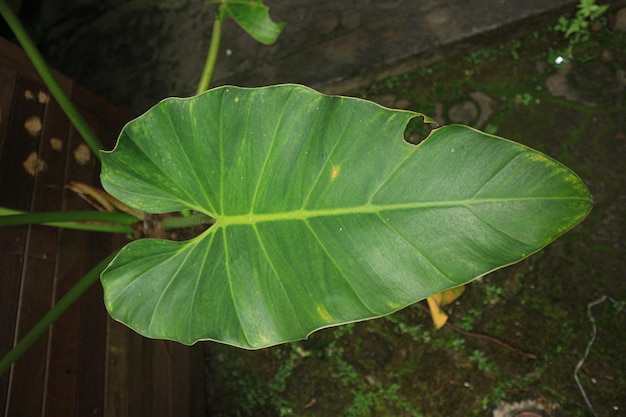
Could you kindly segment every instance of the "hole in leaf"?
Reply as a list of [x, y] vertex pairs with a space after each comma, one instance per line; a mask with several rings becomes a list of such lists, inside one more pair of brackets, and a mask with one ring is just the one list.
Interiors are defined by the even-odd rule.
[[429, 136], [432, 130], [438, 127], [437, 123], [431, 122], [426, 122], [423, 116], [418, 116], [409, 120], [405, 129], [404, 134], [404, 140], [408, 143], [413, 145], [417, 145]]

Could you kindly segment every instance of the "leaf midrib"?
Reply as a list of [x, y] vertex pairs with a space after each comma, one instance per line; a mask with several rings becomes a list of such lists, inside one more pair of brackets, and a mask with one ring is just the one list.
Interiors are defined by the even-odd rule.
[[378, 214], [382, 212], [403, 211], [402, 210], [454, 207], [468, 207], [479, 204], [499, 203], [529, 201], [589, 201], [585, 197], [572, 196], [570, 197], [529, 197], [507, 198], [475, 199], [470, 199], [446, 201], [420, 202], [378, 205], [374, 204], [370, 204], [341, 208], [309, 210], [301, 209], [283, 212], [258, 214], [252, 213], [237, 215], [211, 216], [216, 218], [216, 226], [241, 225], [250, 225], [263, 222], [278, 221], [301, 220], [319, 217], [328, 217], [359, 214]]

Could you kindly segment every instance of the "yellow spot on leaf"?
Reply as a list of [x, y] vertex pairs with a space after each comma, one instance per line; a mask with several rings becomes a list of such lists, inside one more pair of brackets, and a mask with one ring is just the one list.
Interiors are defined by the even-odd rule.
[[234, 100], [236, 104], [237, 103], [239, 102], [239, 98], [237, 97], [236, 96]]
[[532, 153], [530, 154], [529, 155], [529, 160], [537, 162], [549, 162], [548, 158], [538, 153]]
[[316, 309], [318, 313], [323, 320], [327, 322], [331, 322], [332, 321], [332, 317], [331, 316], [326, 309], [322, 306], [318, 305]]
[[333, 166], [331, 172], [331, 178], [332, 180], [336, 179], [339, 173], [339, 166]]

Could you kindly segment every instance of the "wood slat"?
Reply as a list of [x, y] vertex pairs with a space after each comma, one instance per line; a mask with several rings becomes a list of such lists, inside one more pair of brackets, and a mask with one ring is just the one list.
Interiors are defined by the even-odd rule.
[[[0, 416], [180, 416], [204, 416], [204, 377], [201, 346], [188, 347], [173, 343], [145, 339], [122, 325], [109, 319], [103, 306], [101, 285], [94, 285], [14, 365], [11, 370], [0, 377]], [[0, 206], [28, 211], [91, 210], [90, 206], [64, 186], [74, 179], [99, 187], [99, 163], [94, 156], [85, 164], [78, 164], [73, 153], [84, 141], [71, 125], [54, 99], [40, 100], [39, 92], [46, 94], [47, 90], [22, 52], [15, 46], [0, 38]], [[124, 243], [126, 238], [107, 234], [34, 226], [0, 228], [0, 355], [4, 355], [61, 297], [99, 261]], [[129, 117], [60, 75], [56, 74], [62, 85], [106, 147], [111, 149], [121, 128]], [[27, 173], [22, 164], [32, 151], [45, 163], [46, 169], [34, 176]], [[24, 121], [33, 116], [40, 117], [43, 129], [35, 136], [24, 130]], [[51, 146], [51, 138], [58, 139], [61, 147]]]
[[[25, 130], [24, 123], [31, 117], [43, 119], [44, 107], [37, 101], [24, 99], [26, 91], [36, 90], [39, 86], [31, 80], [16, 76], [10, 108], [2, 113], [7, 115], [3, 122], [6, 126], [0, 163], [0, 205], [19, 210], [30, 211], [35, 182], [35, 178], [26, 172], [22, 164], [30, 154], [39, 150], [40, 134], [33, 136]], [[5, 276], [6, 284], [2, 292], [2, 318], [8, 322], [2, 325], [4, 335], [2, 340], [14, 341], [24, 335], [19, 330], [19, 326], [32, 326], [36, 321], [31, 319], [32, 314], [39, 315], [39, 308], [43, 307], [44, 314], [50, 302], [40, 298], [46, 296], [45, 290], [41, 292], [36, 291], [37, 283], [34, 275], [25, 280], [12, 278], [21, 278], [28, 266], [37, 263], [38, 259], [30, 259], [29, 246], [32, 229], [25, 227], [12, 227], [2, 231], [2, 256], [3, 270], [12, 275]], [[29, 395], [19, 399], [17, 405], [32, 415], [41, 409], [41, 397], [38, 393], [43, 389], [44, 370], [40, 361], [31, 359], [45, 353], [45, 341], [38, 341], [23, 362], [30, 366], [24, 371], [32, 377], [29, 382]], [[2, 375], [2, 386], [14, 386], [16, 381], [11, 379], [9, 375]], [[34, 239], [35, 248], [32, 256], [42, 256], [37, 247], [38, 239]], [[3, 344], [2, 352], [7, 352], [11, 346]], [[50, 281], [50, 277], [40, 277], [43, 283]]]

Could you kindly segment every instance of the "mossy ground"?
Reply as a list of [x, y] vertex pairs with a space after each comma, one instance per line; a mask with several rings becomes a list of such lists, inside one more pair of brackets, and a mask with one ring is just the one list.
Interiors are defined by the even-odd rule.
[[[532, 399], [555, 406], [544, 410], [545, 415], [579, 417], [592, 415], [574, 379], [574, 368], [583, 356], [591, 335], [592, 324], [587, 313], [588, 304], [604, 295], [610, 298], [591, 309], [598, 335], [578, 373], [582, 385], [598, 416], [617, 416], [626, 414], [626, 277], [625, 223], [626, 186], [626, 35], [603, 29], [593, 33], [591, 40], [574, 48], [574, 59], [565, 65], [555, 65], [556, 50], [566, 47], [560, 35], [548, 30], [502, 44], [479, 48], [464, 57], [458, 57], [379, 84], [355, 93], [390, 106], [400, 106], [435, 116], [441, 124], [453, 118], [533, 147], [563, 162], [580, 175], [594, 196], [595, 206], [586, 221], [537, 254], [513, 266], [504, 268], [468, 285], [465, 294], [448, 309], [451, 323], [472, 333], [486, 334], [520, 350], [516, 351], [486, 339], [460, 333], [449, 327], [434, 331], [429, 314], [417, 304], [388, 317], [317, 332], [306, 341], [253, 352], [212, 344], [207, 346], [211, 379], [210, 402], [214, 416], [490, 416], [498, 403]], [[536, 355], [535, 360], [521, 353]]]

